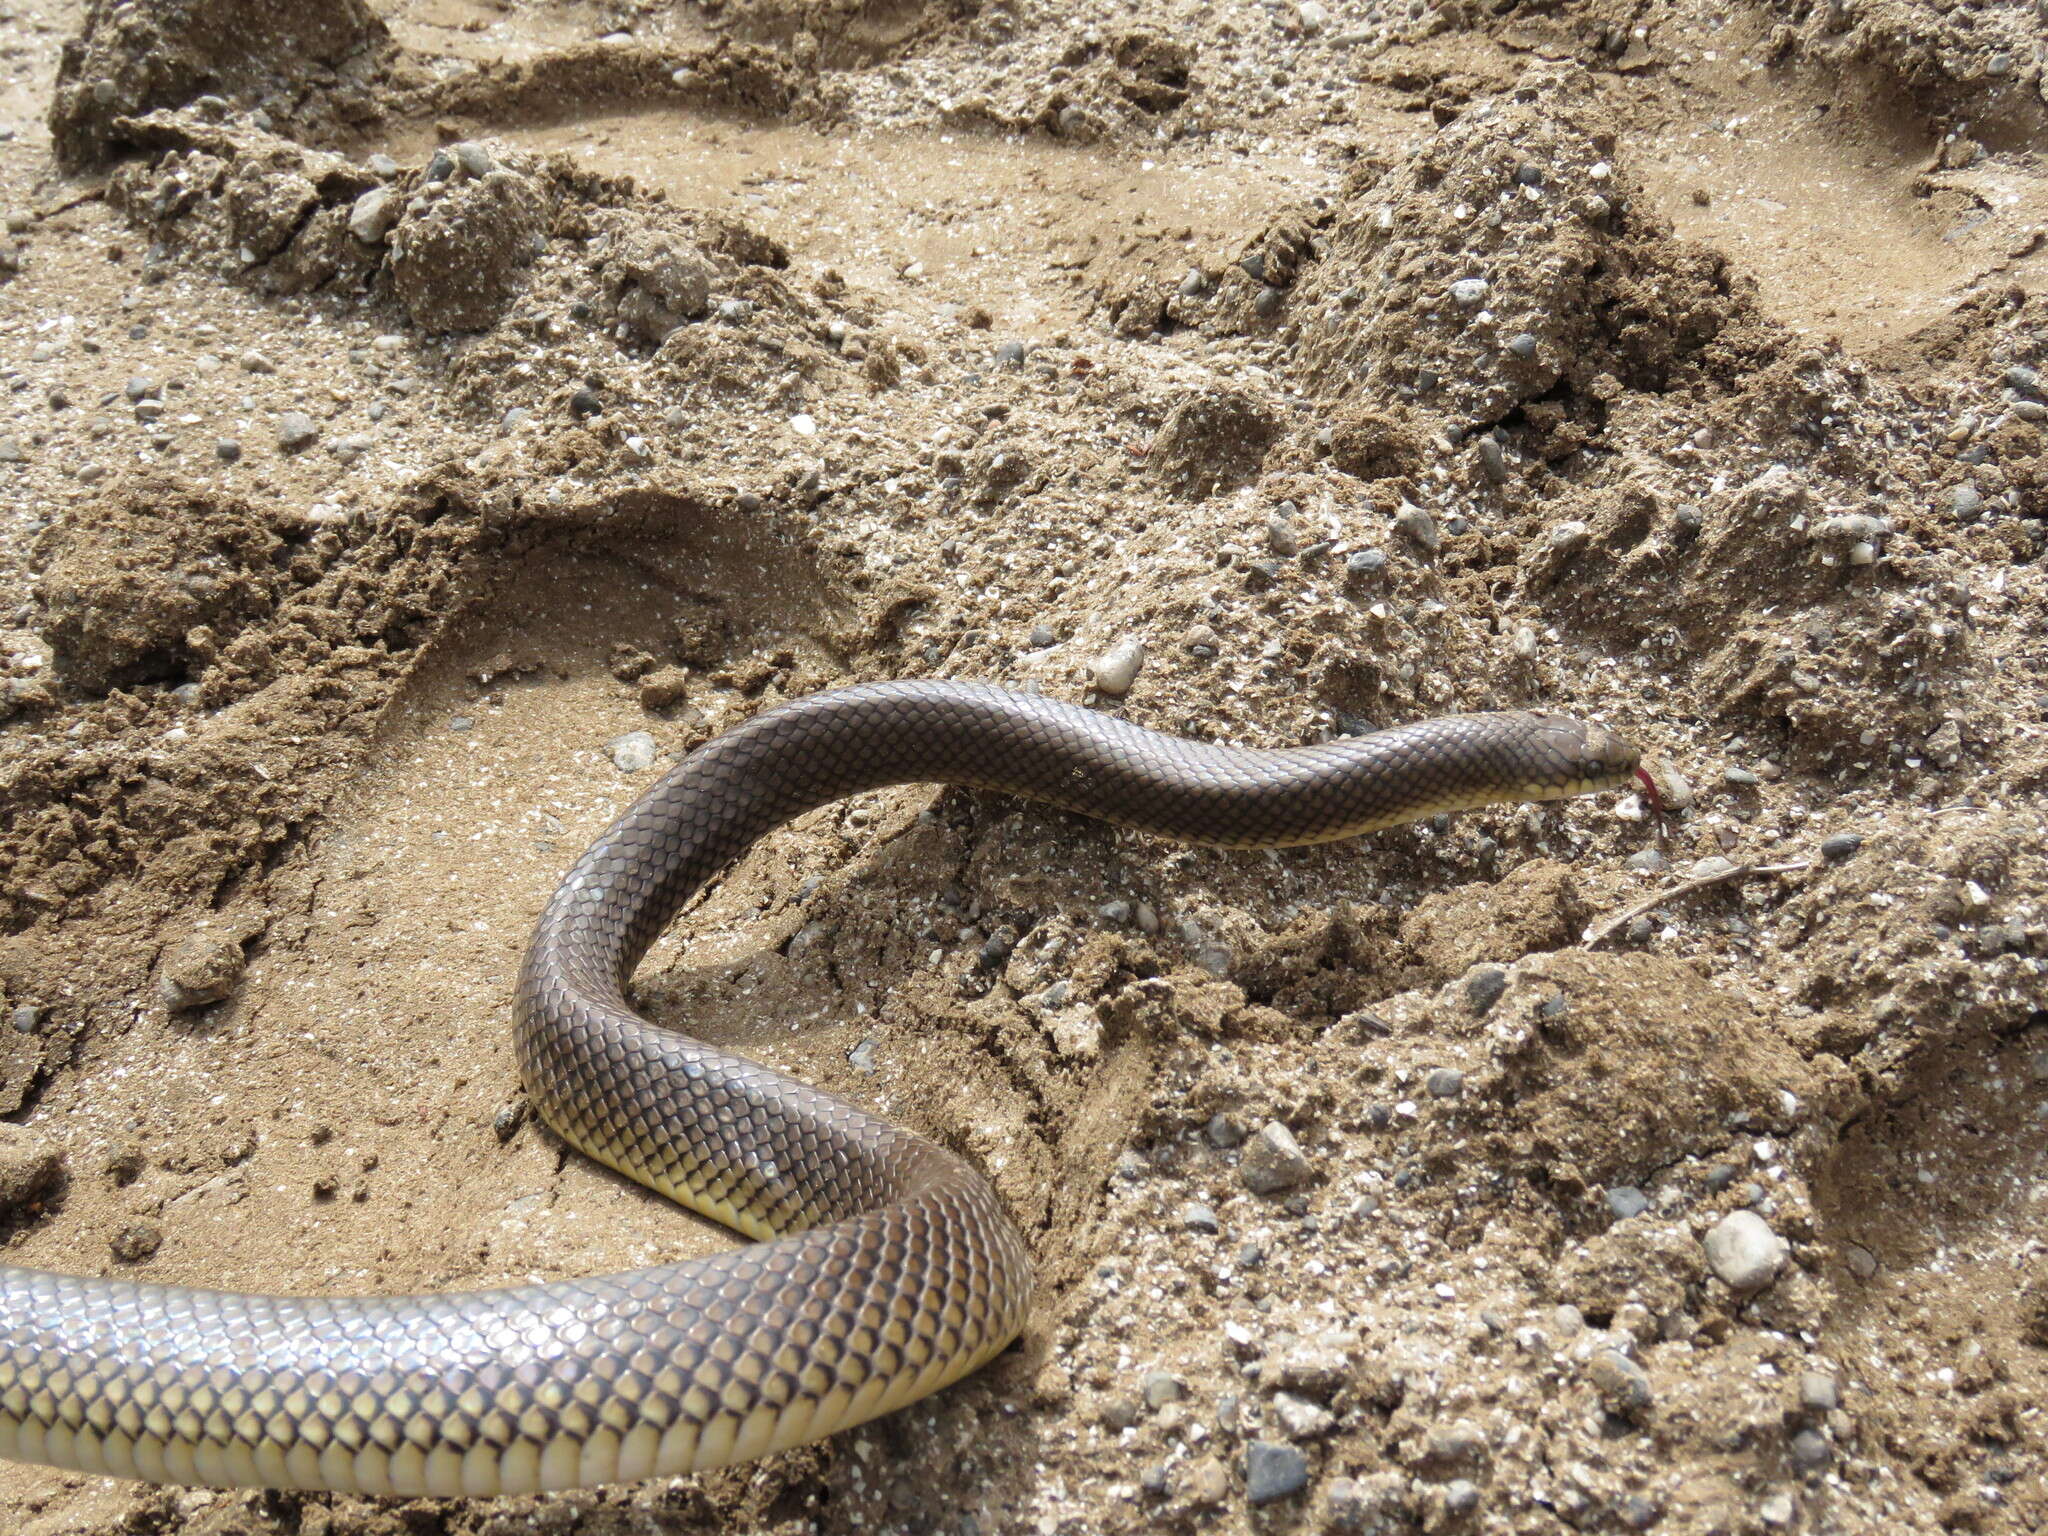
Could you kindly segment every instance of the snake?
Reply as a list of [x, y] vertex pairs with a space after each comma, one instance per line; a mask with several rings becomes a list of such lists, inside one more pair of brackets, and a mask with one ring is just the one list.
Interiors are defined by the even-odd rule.
[[1647, 778], [1634, 748], [1605, 728], [1554, 715], [1511, 711], [1450, 716], [1274, 751], [1167, 736], [1104, 710], [976, 682], [901, 679], [827, 691], [771, 707], [687, 754], [587, 849], [543, 906], [520, 971], [512, 1005], [516, 1059], [529, 1102], [556, 1134], [591, 1157], [754, 1241], [727, 1250], [628, 1272], [467, 1292], [346, 1298], [245, 1294], [0, 1266], [0, 1456], [152, 1482], [476, 1497], [625, 1482], [725, 1466], [827, 1436], [918, 1400], [987, 1363], [1023, 1330], [1034, 1281], [1029, 1244], [987, 1179], [962, 1155], [836, 1096], [642, 1017], [626, 993], [637, 963], [683, 907], [775, 826], [851, 794], [932, 781], [1016, 795], [1179, 842], [1234, 849], [1309, 845], [1487, 803], [1555, 800]]

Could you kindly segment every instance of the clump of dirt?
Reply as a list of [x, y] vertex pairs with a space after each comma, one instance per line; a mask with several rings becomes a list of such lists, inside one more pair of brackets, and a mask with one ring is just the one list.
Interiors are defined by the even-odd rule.
[[161, 108], [180, 108], [202, 94], [289, 102], [280, 115], [317, 130], [370, 115], [364, 75], [389, 51], [389, 31], [364, 0], [306, 5], [287, 0], [192, 0], [174, 7], [150, 7], [114, 0], [90, 0], [79, 33], [65, 44], [48, 118], [57, 166], [69, 174], [98, 168], [137, 142], [121, 121]]
[[251, 623], [269, 615], [288, 583], [285, 543], [257, 510], [240, 500], [212, 498], [171, 477], [144, 476], [116, 486], [108, 495], [80, 505], [48, 530], [38, 556], [44, 568], [40, 591], [45, 615], [44, 630], [62, 680], [92, 695], [146, 681], [185, 684]]

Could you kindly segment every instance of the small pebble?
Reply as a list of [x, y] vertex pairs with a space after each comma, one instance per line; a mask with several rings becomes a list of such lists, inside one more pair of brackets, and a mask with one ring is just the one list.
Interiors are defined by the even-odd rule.
[[1740, 1210], [1723, 1217], [1703, 1239], [1707, 1262], [1717, 1276], [1733, 1290], [1744, 1294], [1761, 1289], [1775, 1279], [1790, 1257], [1789, 1244], [1753, 1211]]
[[1654, 1395], [1649, 1378], [1640, 1364], [1615, 1349], [1600, 1349], [1593, 1353], [1586, 1365], [1587, 1378], [1600, 1394], [1610, 1410], [1624, 1417], [1630, 1417], [1649, 1407]]
[[1219, 1112], [1211, 1117], [1205, 1127], [1205, 1135], [1212, 1146], [1222, 1150], [1241, 1145], [1244, 1139], [1244, 1130], [1229, 1115]]
[[1185, 1394], [1183, 1384], [1171, 1373], [1162, 1369], [1145, 1373], [1140, 1382], [1140, 1391], [1147, 1406], [1156, 1409], [1181, 1399]]
[[1531, 333], [1520, 333], [1509, 339], [1505, 345], [1505, 350], [1518, 359], [1525, 360], [1533, 358], [1538, 348], [1538, 338]]
[[9, 1014], [10, 1027], [16, 1032], [26, 1034], [35, 1033], [41, 1019], [40, 1009], [26, 1004], [14, 1007]]
[[1668, 867], [1668, 860], [1662, 852], [1656, 849], [1645, 849], [1629, 856], [1625, 863], [1626, 867], [1636, 872], [1654, 875], [1664, 872]]
[[1475, 1015], [1485, 1015], [1506, 991], [1508, 978], [1506, 969], [1493, 963], [1474, 967], [1465, 977], [1462, 983], [1467, 1004]]
[[319, 435], [318, 427], [307, 414], [295, 411], [283, 413], [278, 420], [277, 433], [277, 443], [280, 450], [289, 453], [300, 451], [313, 443]]
[[1470, 277], [1455, 281], [1450, 286], [1450, 295], [1454, 302], [1468, 308], [1478, 305], [1487, 295], [1489, 284], [1482, 278]]
[[1206, 1203], [1191, 1201], [1181, 1207], [1179, 1217], [1181, 1225], [1188, 1230], [1214, 1234], [1220, 1232], [1220, 1223], [1216, 1211]]
[[1841, 1401], [1838, 1382], [1834, 1376], [1820, 1371], [1806, 1371], [1801, 1374], [1799, 1382], [1799, 1395], [1801, 1408], [1810, 1413], [1828, 1413], [1839, 1409]]
[[112, 1255], [119, 1262], [132, 1264], [145, 1262], [159, 1252], [163, 1239], [161, 1230], [148, 1222], [138, 1222], [122, 1228], [111, 1238], [109, 1244]]
[[1780, 1491], [1764, 1499], [1758, 1507], [1758, 1514], [1767, 1526], [1781, 1528], [1790, 1526], [1796, 1516], [1797, 1506], [1790, 1492]]
[[624, 734], [613, 739], [607, 744], [607, 751], [616, 767], [622, 772], [637, 773], [650, 769], [658, 758], [658, 744], [650, 732], [637, 731]]
[[1289, 1444], [1255, 1439], [1247, 1447], [1245, 1455], [1246, 1496], [1249, 1503], [1259, 1507], [1292, 1496], [1306, 1488], [1308, 1481], [1308, 1464], [1302, 1452]]
[[230, 464], [238, 462], [242, 455], [242, 447], [237, 439], [225, 437], [216, 440], [214, 452], [220, 462]]
[[1705, 880], [1722, 878], [1730, 875], [1738, 866], [1732, 861], [1717, 854], [1697, 860], [1688, 872], [1688, 878], [1696, 880]]
[[592, 388], [585, 386], [574, 390], [567, 405], [572, 416], [579, 420], [586, 420], [602, 414], [604, 408], [601, 396]]
[[1029, 649], [1038, 650], [1049, 648], [1057, 643], [1057, 634], [1050, 628], [1042, 624], [1034, 627], [1028, 636], [1027, 645]]
[[2006, 369], [2004, 376], [2005, 383], [2016, 390], [2030, 394], [2039, 394], [2041, 386], [2041, 376], [2036, 369], [2021, 364], [2014, 364]]
[[1012, 339], [1004, 341], [996, 349], [994, 356], [995, 367], [1008, 369], [1022, 369], [1027, 358], [1027, 349], [1024, 342]]
[[254, 349], [250, 349], [240, 353], [239, 364], [246, 372], [258, 374], [270, 374], [275, 372], [275, 367], [263, 353]]
[[1387, 558], [1384, 552], [1376, 548], [1368, 548], [1353, 552], [1346, 558], [1345, 569], [1348, 576], [1362, 579], [1378, 575], [1386, 567]]
[[1455, 1478], [1444, 1487], [1445, 1511], [1453, 1517], [1463, 1517], [1477, 1510], [1480, 1500], [1480, 1489], [1469, 1479]]
[[1094, 661], [1091, 667], [1092, 680], [1099, 691], [1114, 697], [1124, 697], [1132, 687], [1145, 659], [1145, 646], [1141, 640], [1133, 638], [1124, 641]]
[[468, 175], [475, 178], [485, 177], [498, 167], [488, 147], [478, 141], [462, 141], [451, 146], [450, 151], [457, 165]]
[[1864, 841], [1861, 835], [1851, 833], [1832, 834], [1821, 842], [1820, 851], [1824, 859], [1836, 863], [1844, 862], [1852, 858], [1860, 851]]
[[1429, 512], [1404, 501], [1394, 518], [1395, 526], [1419, 548], [1431, 556], [1441, 549], [1441, 536], [1435, 521]]
[[1817, 1471], [1827, 1468], [1833, 1458], [1832, 1447], [1824, 1434], [1810, 1426], [1798, 1431], [1792, 1436], [1789, 1449], [1792, 1461], [1804, 1470]]
[[1641, 1214], [1649, 1208], [1650, 1201], [1641, 1189], [1631, 1186], [1612, 1186], [1606, 1192], [1606, 1198], [1610, 1211], [1617, 1220], [1626, 1220]]
[[1290, 1393], [1282, 1392], [1275, 1395], [1272, 1402], [1274, 1415], [1289, 1438], [1297, 1441], [1317, 1438], [1330, 1432], [1335, 1426], [1335, 1416], [1319, 1404]]
[[1432, 1097], [1448, 1100], [1461, 1097], [1464, 1086], [1464, 1074], [1456, 1069], [1445, 1067], [1432, 1070], [1426, 1080], [1427, 1090]]
[[1274, 1194], [1296, 1189], [1310, 1180], [1314, 1169], [1291, 1131], [1282, 1122], [1267, 1123], [1247, 1144], [1239, 1165], [1239, 1178], [1246, 1188], [1257, 1194]]
[[1951, 511], [1958, 521], [1966, 523], [1975, 522], [1982, 514], [1985, 498], [1975, 485], [1963, 484], [1953, 488], [1950, 494]]

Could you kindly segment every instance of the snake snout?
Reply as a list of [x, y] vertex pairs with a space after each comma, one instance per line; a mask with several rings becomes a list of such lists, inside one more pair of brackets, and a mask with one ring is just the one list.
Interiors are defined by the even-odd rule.
[[1613, 732], [1598, 724], [1584, 724], [1581, 729], [1579, 760], [1585, 789], [1615, 787], [1632, 777], [1638, 771], [1641, 755], [1637, 748]]

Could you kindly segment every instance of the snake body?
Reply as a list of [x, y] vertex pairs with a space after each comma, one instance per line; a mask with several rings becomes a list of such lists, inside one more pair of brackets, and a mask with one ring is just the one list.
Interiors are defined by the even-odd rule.
[[893, 784], [934, 780], [1014, 793], [1182, 841], [1235, 848], [1308, 844], [1486, 802], [1549, 799], [1615, 786], [1635, 770], [1636, 753], [1605, 730], [1552, 716], [1504, 713], [1452, 717], [1275, 753], [1168, 738], [1104, 713], [990, 686], [898, 681], [827, 692], [767, 711], [687, 756], [579, 859], [541, 913], [516, 989], [516, 1052], [530, 1099], [561, 1136], [603, 1162], [758, 1241], [729, 1252], [627, 1273], [478, 1292], [346, 1299], [245, 1295], [0, 1267], [0, 1456], [153, 1481], [420, 1495], [487, 1495], [623, 1481], [715, 1467], [814, 1439], [902, 1406], [974, 1370], [1020, 1331], [1032, 1282], [1027, 1246], [985, 1180], [960, 1157], [840, 1099], [642, 1019], [623, 992], [637, 962], [684, 902], [778, 823], [848, 794]]

